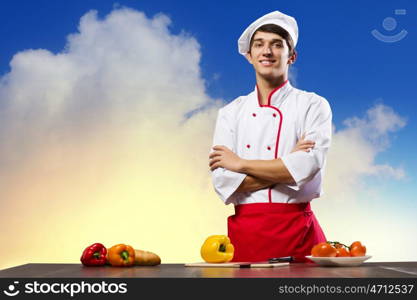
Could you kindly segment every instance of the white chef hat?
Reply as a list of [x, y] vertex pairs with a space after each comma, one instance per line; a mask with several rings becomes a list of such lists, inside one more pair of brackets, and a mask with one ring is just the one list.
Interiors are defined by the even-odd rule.
[[294, 43], [294, 47], [296, 46], [298, 39], [298, 28], [296, 20], [292, 17], [278, 11], [274, 11], [261, 17], [248, 26], [245, 30], [240, 37], [238, 41], [238, 49], [240, 54], [244, 55], [249, 51], [250, 43], [252, 36], [257, 29], [262, 26], [266, 24], [273, 24], [277, 25], [281, 27], [288, 32], [292, 39]]

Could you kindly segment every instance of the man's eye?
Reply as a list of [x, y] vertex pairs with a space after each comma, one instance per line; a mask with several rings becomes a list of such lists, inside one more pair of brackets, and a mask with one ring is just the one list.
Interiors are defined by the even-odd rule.
[[260, 47], [263, 45], [260, 43], [255, 43], [254, 46], [256, 47]]
[[282, 47], [282, 44], [280, 43], [275, 43], [274, 46], [280, 48]]

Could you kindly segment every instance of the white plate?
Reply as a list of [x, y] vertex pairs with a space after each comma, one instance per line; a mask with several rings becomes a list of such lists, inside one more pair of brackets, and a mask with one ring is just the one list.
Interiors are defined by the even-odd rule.
[[365, 261], [372, 257], [372, 256], [368, 255], [364, 255], [366, 256], [350, 257], [319, 257], [307, 256], [307, 258], [322, 266], [358, 266], [362, 264]]

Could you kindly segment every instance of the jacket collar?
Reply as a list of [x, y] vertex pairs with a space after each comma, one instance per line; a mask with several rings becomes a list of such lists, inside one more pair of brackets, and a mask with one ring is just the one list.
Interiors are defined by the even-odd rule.
[[267, 104], [263, 105], [261, 105], [261, 103], [257, 85], [255, 87], [255, 94], [257, 98], [258, 102], [258, 105], [261, 107], [275, 106], [279, 106], [284, 99], [285, 99], [289, 92], [292, 88], [292, 86], [288, 80], [286, 80], [286, 81], [276, 88], [269, 93]]

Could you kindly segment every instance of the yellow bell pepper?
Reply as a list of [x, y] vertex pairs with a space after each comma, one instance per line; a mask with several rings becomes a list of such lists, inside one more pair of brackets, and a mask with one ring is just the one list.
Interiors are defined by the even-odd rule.
[[224, 235], [212, 235], [207, 238], [201, 248], [201, 255], [204, 260], [209, 263], [222, 263], [231, 261], [233, 259], [234, 251], [234, 247], [231, 243], [229, 238]]

